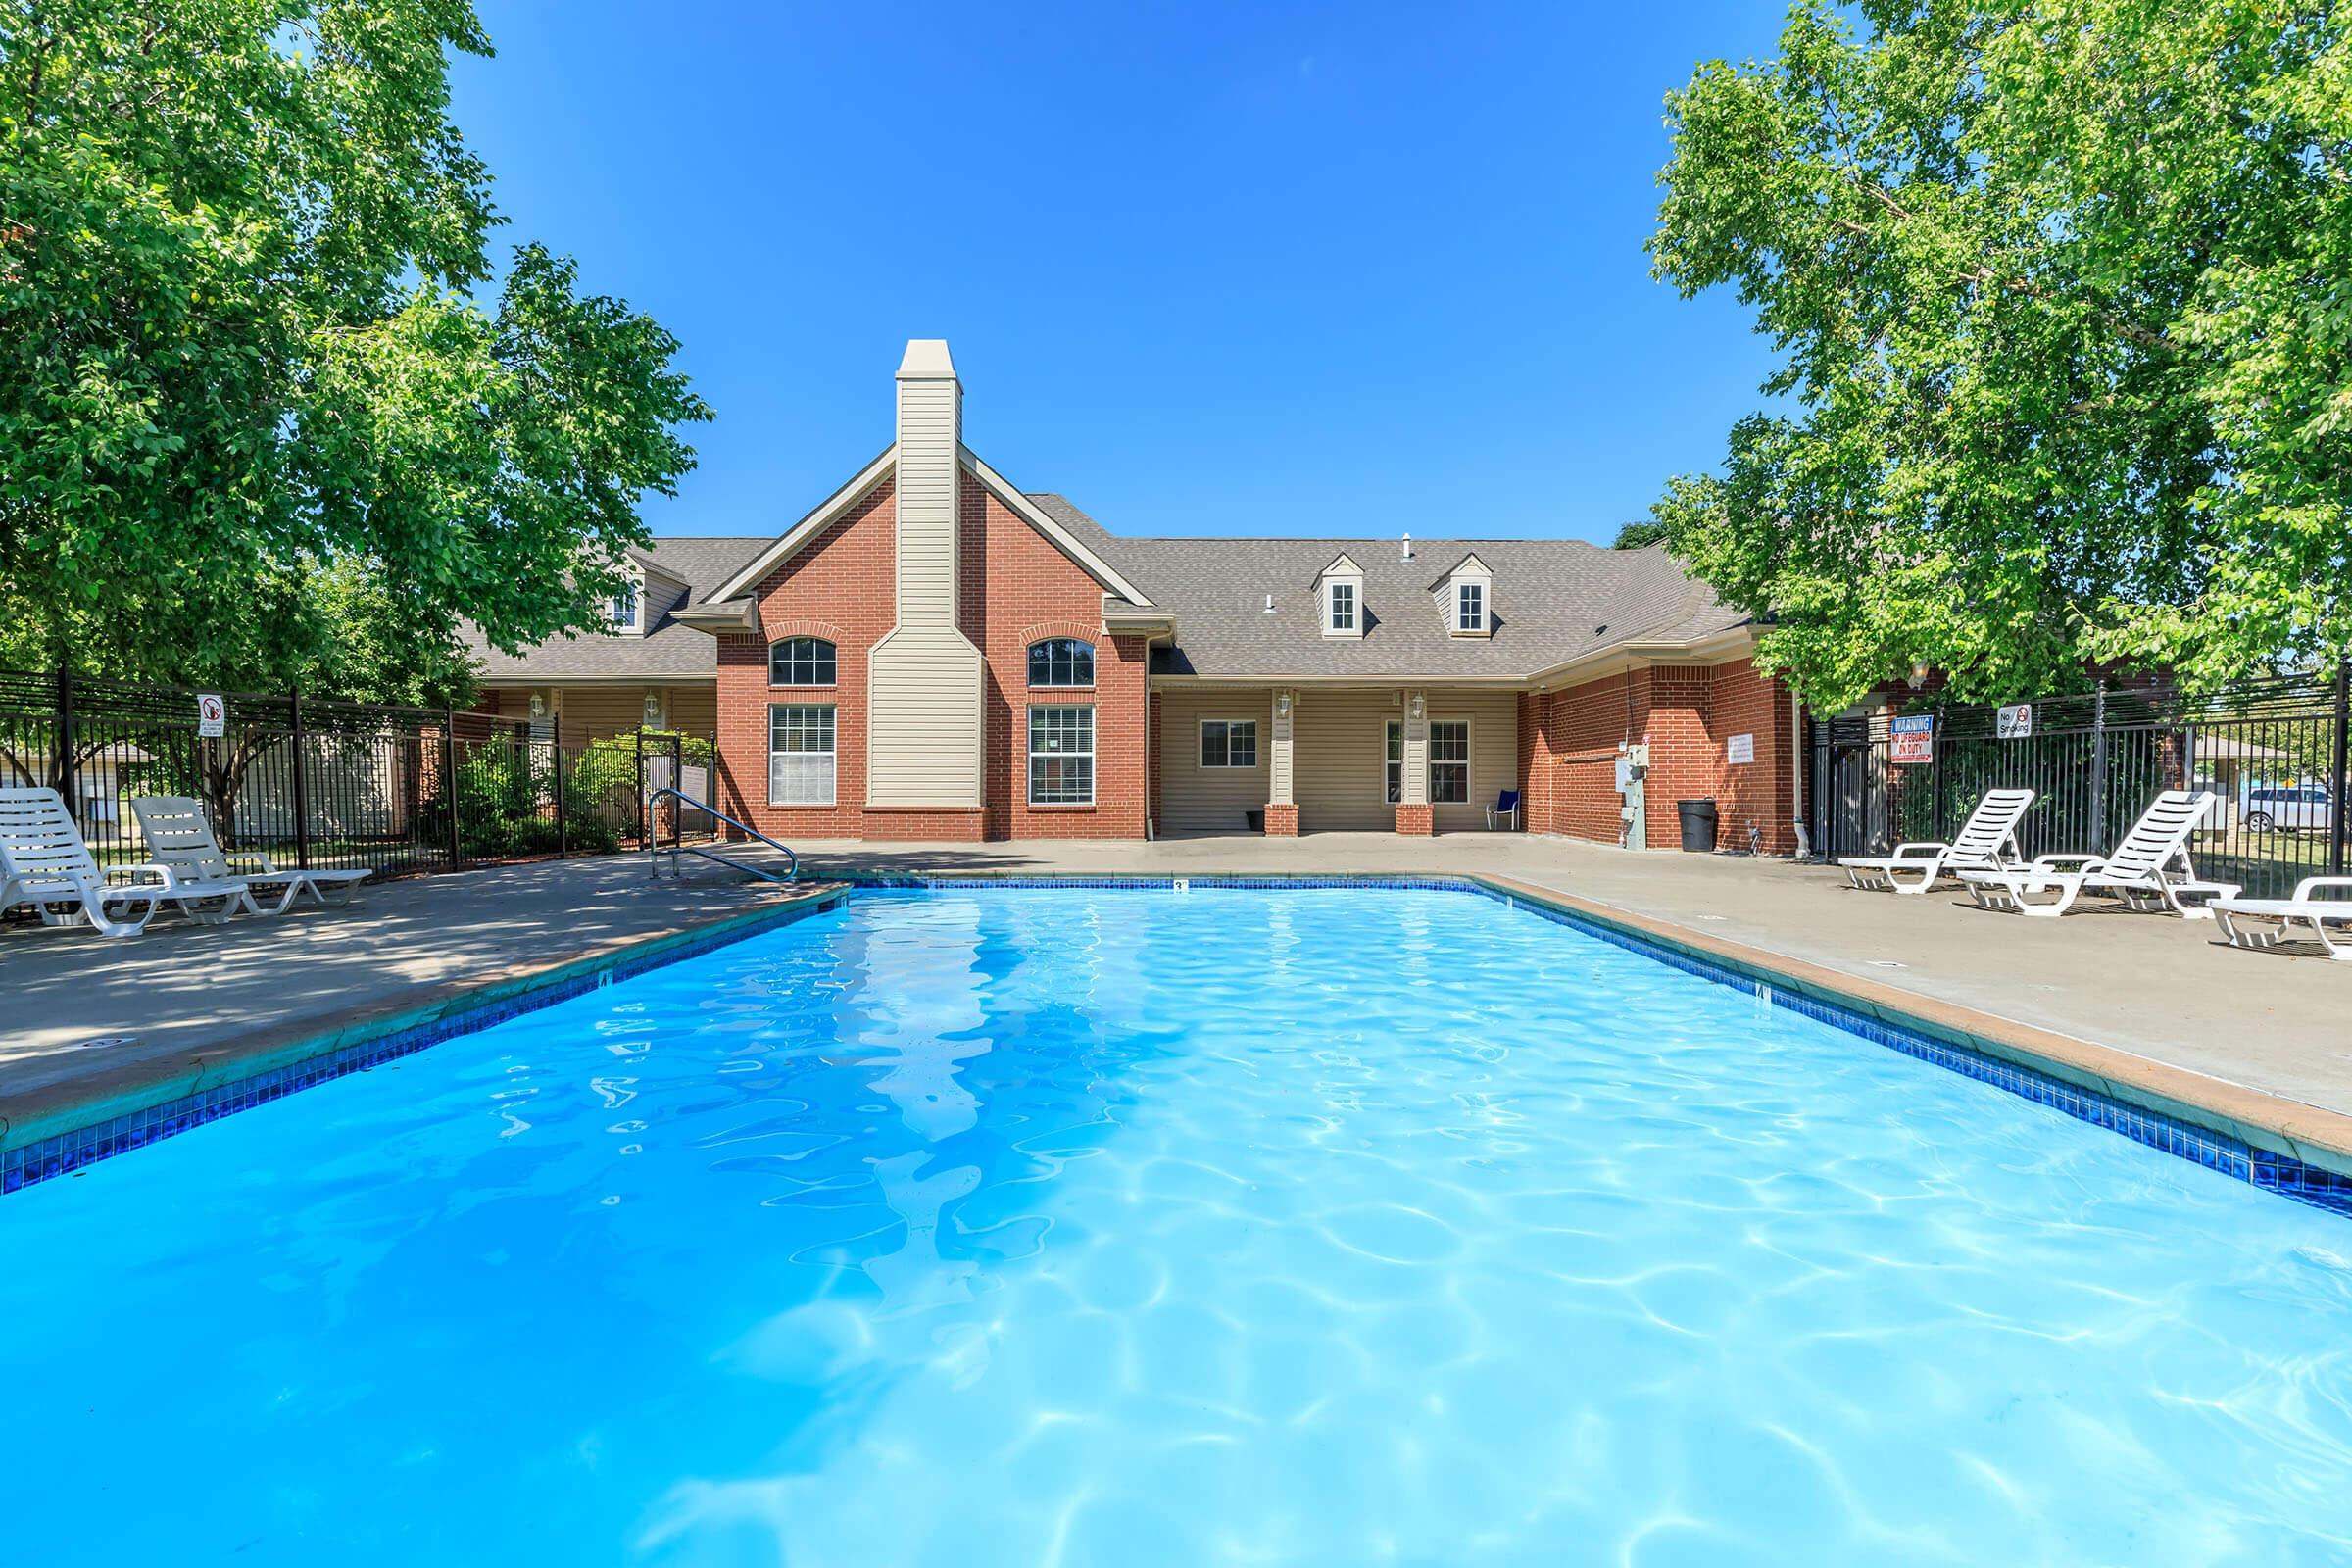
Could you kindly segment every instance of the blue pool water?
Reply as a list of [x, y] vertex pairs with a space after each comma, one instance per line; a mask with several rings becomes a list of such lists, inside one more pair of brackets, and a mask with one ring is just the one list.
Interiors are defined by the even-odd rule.
[[1490, 900], [1444, 892], [863, 894], [842, 908], [452, 1042], [0, 1200], [0, 1498], [9, 1557], [24, 1562], [718, 1564], [2319, 1563], [2352, 1559], [2352, 1221], [2287, 1201]]

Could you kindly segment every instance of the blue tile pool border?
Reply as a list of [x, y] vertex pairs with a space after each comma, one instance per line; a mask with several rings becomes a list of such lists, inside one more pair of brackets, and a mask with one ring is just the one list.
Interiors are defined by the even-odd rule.
[[566, 963], [511, 984], [486, 987], [494, 996], [458, 998], [421, 1017], [402, 1014], [383, 1020], [365, 1039], [314, 1051], [308, 1048], [349, 1031], [331, 1031], [271, 1053], [277, 1063], [0, 1152], [0, 1195], [78, 1171], [96, 1162], [320, 1084], [566, 1001], [608, 984], [699, 956], [838, 906], [852, 895], [845, 888]]
[[383, 1032], [0, 1152], [0, 1195], [57, 1177], [215, 1120], [567, 1000], [608, 984], [710, 952], [844, 904], [853, 891], [1094, 890], [1128, 891], [1370, 889], [1467, 893], [1501, 903], [1788, 1010], [2269, 1192], [2339, 1213], [2352, 1214], [2352, 1176], [2109, 1095], [1938, 1033], [1921, 1021], [1896, 1022], [1809, 991], [1760, 965], [1755, 972], [1519, 889], [1468, 875], [1023, 874], [863, 872], [826, 879], [843, 885], [839, 891], [565, 965], [475, 1003], [463, 998], [429, 1017], [389, 1024]]
[[1805, 990], [1787, 978], [1745, 969], [1524, 891], [1495, 886], [1475, 875], [1380, 875], [1264, 876], [1226, 874], [1135, 876], [877, 873], [848, 878], [860, 887], [933, 890], [1091, 888], [1158, 891], [1200, 889], [1364, 888], [1465, 892], [1502, 903], [1853, 1035], [2261, 1189], [2339, 1213], [2352, 1214], [2352, 1176], [2098, 1091], [1956, 1039], [1941, 1038], [1924, 1021], [1895, 1022]]

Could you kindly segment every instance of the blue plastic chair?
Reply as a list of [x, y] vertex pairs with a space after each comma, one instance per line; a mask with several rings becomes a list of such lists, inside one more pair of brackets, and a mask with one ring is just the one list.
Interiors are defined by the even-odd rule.
[[1495, 827], [1497, 818], [1508, 817], [1512, 830], [1518, 830], [1521, 793], [1516, 789], [1505, 789], [1500, 791], [1495, 802], [1487, 811], [1487, 824], [1491, 831]]

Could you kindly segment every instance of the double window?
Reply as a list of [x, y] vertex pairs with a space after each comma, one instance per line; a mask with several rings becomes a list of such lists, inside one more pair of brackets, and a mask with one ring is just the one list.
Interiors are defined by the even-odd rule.
[[792, 637], [770, 644], [770, 682], [772, 686], [831, 686], [837, 683], [837, 652], [835, 643], [816, 637]]
[[1470, 797], [1470, 726], [1468, 720], [1432, 720], [1429, 724], [1428, 755], [1429, 799], [1433, 805], [1469, 803]]
[[1354, 582], [1334, 580], [1327, 585], [1328, 619], [1326, 628], [1333, 633], [1353, 633], [1357, 628], [1357, 591]]
[[828, 705], [777, 705], [770, 706], [770, 804], [774, 806], [830, 807], [836, 802], [836, 709]]
[[1030, 645], [1027, 651], [1028, 684], [1032, 687], [1092, 687], [1095, 683], [1095, 648], [1090, 642], [1074, 638], [1049, 638]]
[[1475, 582], [1457, 583], [1457, 630], [1467, 634], [1485, 631], [1486, 615], [1483, 584]]
[[1200, 721], [1200, 765], [1203, 769], [1253, 768], [1257, 765], [1257, 732], [1255, 720], [1208, 719]]
[[1095, 746], [1095, 711], [1091, 706], [1035, 706], [1028, 708], [1028, 801], [1031, 806], [1085, 806], [1094, 804]]

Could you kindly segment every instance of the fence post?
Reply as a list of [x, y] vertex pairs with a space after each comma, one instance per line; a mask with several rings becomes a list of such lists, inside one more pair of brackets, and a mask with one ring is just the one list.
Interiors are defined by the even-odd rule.
[[459, 816], [460, 810], [459, 767], [456, 746], [454, 704], [445, 705], [444, 716], [445, 722], [444, 790], [449, 815], [449, 849], [452, 871], [463, 869], [464, 861]]
[[53, 783], [64, 803], [69, 817], [77, 816], [74, 757], [77, 742], [73, 702], [73, 682], [70, 667], [61, 662], [56, 671], [56, 720], [52, 767]]
[[2107, 847], [2108, 836], [2104, 811], [2107, 776], [2106, 718], [2107, 682], [2101, 679], [2094, 690], [2089, 813], [2093, 843], [2102, 851]]
[[293, 758], [292, 799], [295, 818], [296, 863], [300, 869], [309, 869], [307, 760], [299, 685], [290, 685], [289, 692], [291, 743]]
[[1936, 707], [1933, 717], [1933, 771], [1934, 824], [1931, 834], [1937, 839], [1947, 840], [1955, 835], [1947, 824], [1946, 743], [1946, 705], [1940, 702]]
[[2352, 805], [2347, 799], [2348, 788], [2352, 788], [2352, 775], [2347, 771], [2348, 728], [2352, 728], [2352, 659], [2339, 659], [2334, 677], [2334, 729], [2332, 745], [2330, 795], [2331, 833], [2328, 859], [2329, 875], [2345, 875], [2348, 833], [2347, 813]]
[[551, 725], [552, 783], [559, 842], [559, 858], [566, 858], [568, 853], [567, 823], [565, 802], [564, 757], [563, 749], [561, 719], [559, 714]]
[[640, 846], [647, 846], [646, 831], [647, 827], [644, 733], [641, 724], [633, 733], [636, 762], [635, 781], [636, 812], [636, 835]]

